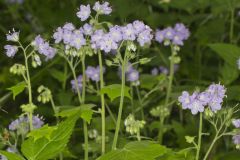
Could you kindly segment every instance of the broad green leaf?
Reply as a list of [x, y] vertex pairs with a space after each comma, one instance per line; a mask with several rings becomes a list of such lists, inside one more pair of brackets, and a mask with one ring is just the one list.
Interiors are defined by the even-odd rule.
[[215, 44], [210, 44], [209, 47], [213, 50], [226, 62], [233, 67], [235, 67], [237, 70], [237, 61], [240, 57], [240, 48], [235, 45], [222, 43], [217, 43]]
[[63, 82], [66, 78], [64, 73], [60, 71], [55, 69], [52, 69], [50, 70], [51, 74], [50, 75], [54, 78], [60, 82]]
[[221, 79], [220, 77], [221, 82], [225, 85], [229, 85], [230, 84], [238, 78], [239, 74], [239, 72], [237, 68], [232, 66], [233, 65], [229, 65], [228, 63], [225, 63], [220, 72], [221, 74]]
[[78, 107], [67, 107], [71, 109], [68, 109], [64, 110], [57, 114], [57, 116], [64, 117], [69, 117], [77, 113], [79, 113], [80, 117], [89, 123], [90, 123], [90, 122], [92, 118], [93, 112], [92, 108], [96, 105], [92, 104], [85, 104], [83, 105], [82, 105]]
[[44, 126], [38, 129], [36, 129], [30, 132], [27, 136], [28, 137], [33, 137], [34, 139], [34, 141], [43, 137], [48, 138], [46, 139], [50, 140], [50, 137], [53, 131], [57, 129], [57, 127], [49, 127], [48, 125], [44, 125]]
[[168, 150], [167, 154], [164, 155], [157, 158], [157, 160], [194, 160], [195, 158], [195, 154], [192, 154], [196, 152], [192, 152], [196, 150], [195, 149], [193, 146], [192, 148], [188, 148], [181, 150], [177, 152], [171, 151], [173, 150]]
[[98, 158], [97, 160], [155, 160], [155, 158], [156, 158], [165, 154], [166, 154], [167, 150], [167, 148], [156, 143], [149, 141], [143, 141], [139, 142], [131, 142], [126, 145], [125, 146], [123, 149], [118, 149], [110, 152]]
[[8, 90], [10, 90], [13, 94], [13, 98], [15, 101], [15, 97], [22, 92], [23, 92], [26, 86], [26, 83], [22, 82], [20, 83], [18, 83], [18, 84], [7, 89]]
[[144, 74], [140, 76], [140, 80], [141, 88], [150, 89], [152, 89], [154, 85], [156, 85], [158, 81], [156, 76], [151, 75], [147, 74]]
[[21, 147], [21, 150], [25, 157], [29, 160], [46, 160], [54, 158], [58, 154], [63, 151], [67, 144], [71, 135], [76, 122], [79, 117], [79, 113], [76, 113], [76, 114], [68, 118], [57, 126], [57, 129], [53, 131], [50, 137], [50, 139], [43, 137], [34, 141], [34, 138], [32, 137], [24, 141]]
[[[121, 85], [119, 84], [112, 84], [114, 85], [109, 85], [104, 87], [104, 88], [101, 89], [100, 93], [103, 94], [107, 94], [107, 95], [111, 100], [112, 101], [117, 98], [121, 96]], [[131, 97], [129, 93], [130, 88], [126, 86], [125, 87], [124, 91], [124, 96], [130, 98], [131, 100]]]
[[26, 160], [24, 158], [17, 154], [4, 151], [0, 151], [0, 155], [3, 155], [9, 159], [7, 160]]

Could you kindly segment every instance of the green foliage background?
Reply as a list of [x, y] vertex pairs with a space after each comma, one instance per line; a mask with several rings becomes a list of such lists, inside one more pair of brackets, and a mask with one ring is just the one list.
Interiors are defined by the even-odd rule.
[[[179, 71], [177, 72], [175, 86], [173, 95], [177, 97], [183, 89], [193, 90], [197, 87], [201, 88], [205, 87], [213, 82], [226, 85], [228, 94], [226, 105], [237, 104], [240, 99], [239, 71], [235, 62], [240, 56], [239, 40], [240, 36], [240, 17], [237, 12], [240, 10], [240, 0], [172, 0], [168, 3], [158, 0], [111, 0], [109, 1], [113, 8], [113, 13], [105, 20], [118, 24], [123, 24], [138, 19], [143, 21], [154, 29], [161, 28], [181, 22], [190, 28], [191, 34], [190, 38], [183, 47], [180, 53], [181, 60]], [[7, 88], [19, 83], [21, 80], [9, 74], [9, 67], [16, 61], [20, 61], [20, 59], [9, 59], [3, 53], [3, 47], [6, 43], [5, 38], [6, 33], [13, 28], [20, 31], [20, 37], [23, 42], [28, 42], [38, 34], [50, 39], [54, 29], [62, 25], [66, 22], [72, 22], [77, 25], [81, 25], [79, 19], [75, 16], [79, 5], [89, 3], [93, 4], [96, 1], [90, 0], [86, 1], [74, 0], [27, 0], [21, 5], [8, 5], [5, 0], [0, 0], [0, 88], [0, 116], [1, 128], [5, 127], [21, 112], [18, 106], [28, 100], [24, 95], [17, 96], [12, 102], [12, 96]], [[69, 79], [70, 75], [63, 75], [67, 67], [59, 58], [32, 72], [32, 81], [35, 91], [40, 84], [48, 86], [54, 94], [56, 102], [60, 105], [71, 104], [74, 95], [71, 93]], [[184, 113], [183, 123], [179, 123], [177, 109], [173, 111], [168, 134], [166, 135], [164, 143], [171, 147], [180, 148], [188, 146], [184, 138], [185, 135], [193, 135], [197, 133], [197, 123], [190, 114]], [[157, 44], [153, 44], [152, 49], [143, 49], [141, 54], [150, 57], [155, 57], [152, 62], [141, 68], [142, 72], [146, 74], [155, 66], [161, 65], [168, 66], [167, 58], [170, 53], [168, 49], [162, 48]], [[227, 138], [218, 143], [214, 150], [215, 154], [214, 159], [219, 160], [235, 160], [239, 159], [240, 153], [233, 151], [234, 147], [231, 143], [231, 138]], [[51, 108], [47, 105], [39, 105], [37, 113], [44, 116], [46, 122], [53, 123], [54, 117]], [[72, 138], [71, 147], [75, 154], [83, 154], [78, 152], [79, 144], [75, 144], [75, 136], [81, 134], [78, 129], [76, 133]], [[106, 80], [117, 83], [120, 81], [113, 71], [107, 74]], [[231, 14], [234, 14], [234, 27], [232, 40], [230, 40], [230, 34]], [[100, 100], [95, 96], [90, 96], [86, 99], [96, 103]], [[97, 119], [93, 119], [92, 126], [96, 128], [100, 127]], [[97, 64], [97, 60], [93, 58], [89, 58], [87, 64]], [[115, 127], [109, 119], [107, 129], [110, 130]], [[153, 102], [149, 108], [146, 108], [146, 113], [157, 104]], [[204, 130], [212, 130], [206, 124]], [[149, 125], [149, 129], [154, 128], [154, 123]], [[208, 145], [208, 140], [203, 143]], [[147, 81], [143, 85], [148, 86]], [[113, 110], [117, 110], [116, 106]], [[81, 124], [77, 124], [77, 128]]]

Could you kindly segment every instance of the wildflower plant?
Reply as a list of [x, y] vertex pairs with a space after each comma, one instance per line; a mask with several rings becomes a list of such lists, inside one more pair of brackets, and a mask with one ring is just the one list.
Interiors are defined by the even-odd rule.
[[[84, 160], [94, 159], [101, 160], [119, 159], [123, 160], [147, 159], [145, 160], [166, 159], [207, 160], [216, 143], [225, 136], [232, 136], [233, 145], [238, 149], [240, 148], [240, 119], [236, 116], [239, 110], [238, 104], [234, 107], [225, 103], [227, 96], [227, 87], [222, 84], [213, 83], [205, 89], [198, 88], [192, 92], [186, 89], [182, 91], [175, 75], [179, 69], [184, 45], [190, 36], [189, 28], [182, 23], [177, 23], [173, 26], [167, 26], [163, 29], [153, 29], [141, 20], [134, 20], [130, 23], [116, 24], [106, 21], [102, 21], [102, 17], [113, 14], [114, 9], [109, 2], [97, 1], [93, 4], [81, 4], [74, 15], [82, 26], [68, 22], [54, 29], [50, 39], [46, 40], [41, 35], [37, 35], [28, 43], [22, 43], [20, 31], [12, 30], [6, 36], [7, 44], [3, 47], [7, 57], [17, 61], [9, 70], [13, 75], [21, 77], [23, 81], [7, 89], [12, 91], [13, 98], [27, 89], [28, 101], [20, 105], [22, 112], [3, 132], [0, 138], [4, 145], [4, 150], [0, 150], [3, 159], [24, 159], [37, 160], [54, 159], [77, 158], [70, 152], [68, 147], [75, 146], [79, 149], [76, 154], [81, 154]], [[199, 115], [199, 122], [198, 135], [184, 135], [187, 143], [193, 147], [183, 149], [179, 147], [171, 149], [165, 146], [165, 134], [184, 124], [184, 115], [190, 114], [194, 120]], [[66, 93], [58, 94], [59, 89], [54, 89], [52, 85], [39, 83], [35, 93], [32, 83], [32, 71], [54, 61], [59, 59], [60, 65], [64, 65], [64, 73], [54, 70], [53, 76], [61, 82]], [[164, 64], [150, 64], [155, 57], [143, 54], [143, 49], [149, 49], [149, 52], [155, 52], [159, 47], [164, 48], [160, 53], [170, 51]], [[51, 106], [55, 125], [47, 124], [48, 120], [36, 114], [41, 106]], [[175, 127], [169, 123], [178, 123], [169, 119], [177, 112], [180, 116], [181, 125]], [[205, 137], [213, 138], [205, 152], [203, 146]], [[205, 134], [205, 121], [209, 123], [212, 130]], [[239, 59], [235, 62], [235, 67], [239, 67]], [[82, 123], [74, 127], [80, 118]], [[73, 133], [74, 142], [69, 139]], [[147, 69], [142, 68], [145, 64], [149, 65]], [[70, 97], [65, 103], [65, 95]], [[72, 141], [73, 145], [67, 146], [68, 142]], [[160, 3], [170, 3], [170, 1], [161, 1]], [[107, 81], [109, 77], [115, 82]], [[181, 90], [181, 95], [175, 90], [175, 86], [177, 91]], [[176, 109], [175, 104], [181, 106]], [[169, 136], [167, 140], [171, 141]]]

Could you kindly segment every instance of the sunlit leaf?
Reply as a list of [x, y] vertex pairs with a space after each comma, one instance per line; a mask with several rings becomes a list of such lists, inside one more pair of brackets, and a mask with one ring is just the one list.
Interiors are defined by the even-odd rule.
[[[119, 84], [112, 84], [114, 85], [110, 85], [103, 87], [105, 88], [102, 88], [100, 93], [103, 94], [107, 94], [107, 95], [111, 100], [112, 101], [117, 98], [121, 96], [121, 85]], [[129, 98], [130, 100], [131, 98], [131, 97], [129, 93], [130, 88], [126, 86], [125, 87], [124, 91], [124, 96]]]
[[167, 152], [167, 148], [156, 143], [149, 141], [142, 141], [140, 142], [131, 142], [126, 145], [125, 146], [123, 149], [118, 149], [110, 152], [104, 155], [97, 159], [98, 160], [154, 160], [158, 157], [165, 154]]
[[13, 98], [15, 101], [15, 97], [21, 93], [22, 92], [23, 92], [26, 86], [26, 83], [22, 82], [20, 83], [19, 83], [16, 85], [9, 88], [7, 89], [10, 90], [13, 94]]

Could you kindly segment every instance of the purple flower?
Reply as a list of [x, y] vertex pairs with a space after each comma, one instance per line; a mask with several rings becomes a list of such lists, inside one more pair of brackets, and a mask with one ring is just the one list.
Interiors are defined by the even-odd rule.
[[210, 101], [209, 93], [207, 92], [202, 92], [198, 94], [198, 99], [205, 107]]
[[[86, 76], [93, 81], [98, 82], [100, 79], [100, 69], [98, 65], [96, 68], [91, 66], [88, 66], [86, 70]], [[105, 72], [104, 68], [103, 71], [104, 72]]]
[[6, 55], [9, 57], [14, 57], [18, 50], [18, 47], [13, 45], [5, 45], [4, 48], [6, 51]]
[[63, 29], [60, 27], [59, 26], [55, 32], [54, 31], [53, 37], [55, 41], [55, 43], [60, 43], [62, 41], [63, 37]]
[[136, 70], [134, 69], [129, 72], [128, 71], [126, 75], [127, 77], [127, 81], [134, 82], [138, 81], [139, 79], [139, 72]]
[[150, 44], [153, 37], [152, 33], [151, 35], [151, 30], [148, 26], [148, 28], [139, 33], [137, 40], [139, 42], [140, 46], [144, 46], [147, 42], [149, 45], [149, 42]]
[[160, 73], [166, 74], [170, 73], [169, 72], [168, 68], [164, 67], [165, 66], [160, 66], [159, 69]]
[[38, 50], [39, 53], [45, 56], [46, 56], [47, 61], [48, 59], [52, 59], [55, 55], [56, 53], [56, 49], [49, 46], [49, 43], [44, 41], [44, 40], [39, 34], [32, 43], [34, 47]]
[[79, 90], [83, 89], [82, 88], [82, 82], [83, 80], [82, 75], [79, 75], [77, 78], [77, 85], [76, 87], [75, 80], [73, 80], [75, 79], [71, 80], [72, 89], [74, 93], [77, 93], [77, 87], [78, 87]]
[[137, 20], [133, 22], [133, 26], [135, 30], [135, 33], [138, 34], [145, 30], [146, 28], [145, 24], [141, 21]]
[[183, 109], [190, 109], [192, 114], [195, 115], [199, 112], [204, 112], [204, 102], [203, 104], [201, 100], [199, 100], [199, 93], [195, 92], [191, 95], [190, 96], [188, 92], [184, 91], [183, 93], [182, 91], [182, 95], [178, 98], [178, 100], [181, 104]]
[[[11, 122], [9, 126], [9, 130], [14, 131], [22, 130], [27, 133], [29, 130], [29, 119], [25, 116], [21, 116], [23, 117], [20, 117], [17, 119]], [[43, 126], [44, 122], [43, 123], [43, 118], [38, 116], [37, 114], [37, 116], [33, 116], [32, 119], [33, 128], [36, 129], [37, 129]]]
[[100, 47], [100, 43], [104, 34], [103, 30], [96, 30], [91, 36], [91, 45], [93, 49], [99, 49]]
[[155, 38], [157, 42], [162, 43], [164, 41], [165, 37], [165, 30], [157, 30], [156, 35], [155, 33]]
[[188, 27], [187, 29], [184, 24], [180, 23], [177, 23], [174, 28], [174, 29], [176, 33], [180, 38], [181, 39], [185, 40], [189, 38], [190, 34], [189, 29], [188, 31]]
[[121, 27], [116, 25], [117, 26], [110, 27], [109, 35], [110, 34], [112, 40], [116, 42], [118, 42], [122, 41], [123, 36], [122, 38], [122, 36]]
[[181, 23], [177, 23], [174, 28], [170, 27], [168, 27], [162, 30], [157, 30], [156, 35], [155, 33], [155, 38], [157, 42], [161, 43], [165, 41], [166, 40], [170, 41], [173, 44], [178, 46], [182, 46], [184, 44], [183, 42], [189, 38], [190, 33], [188, 29]]
[[75, 28], [75, 26], [71, 23], [66, 23], [63, 27], [64, 30], [73, 31]]
[[226, 95], [225, 96], [226, 91], [225, 87], [219, 84], [214, 84], [210, 85], [206, 91], [209, 95], [209, 104], [208, 104], [210, 108], [213, 112], [216, 112], [221, 109], [221, 105], [223, 101], [223, 99]]
[[19, 41], [19, 32], [16, 32], [13, 28], [13, 32], [10, 32], [9, 30], [9, 34], [6, 35], [7, 41], [10, 41], [15, 42]]
[[88, 19], [91, 13], [90, 5], [86, 5], [85, 7], [85, 5], [81, 5], [79, 11], [77, 13], [77, 17], [79, 17], [81, 21], [84, 21]]
[[69, 44], [70, 44], [73, 32], [72, 34], [72, 31], [67, 30], [63, 30], [63, 40], [64, 44], [68, 45]]
[[232, 139], [233, 139], [233, 143], [237, 145], [239, 145], [240, 143], [240, 135], [234, 135]]
[[159, 74], [158, 68], [154, 67], [156, 68], [154, 68], [151, 70], [151, 74], [155, 76]]
[[83, 25], [82, 30], [83, 34], [86, 35], [92, 35], [93, 31], [93, 29], [92, 25], [91, 25], [87, 23]]
[[178, 100], [181, 104], [183, 109], [188, 109], [191, 107], [189, 107], [191, 103], [191, 99], [190, 95], [187, 91], [183, 91], [182, 94], [178, 99]]
[[129, 40], [134, 41], [136, 38], [135, 30], [132, 24], [127, 24], [126, 26], [122, 27], [122, 30], [123, 40]]
[[232, 122], [233, 124], [236, 128], [240, 128], [240, 119], [234, 119]]
[[110, 34], [105, 34], [102, 38], [100, 42], [99, 41], [100, 47], [100, 49], [107, 53], [108, 53], [113, 50], [116, 50], [118, 48], [118, 44], [113, 40]]
[[175, 32], [173, 28], [171, 27], [167, 27], [164, 31], [165, 34], [164, 35], [165, 39], [172, 40], [175, 34]]
[[73, 32], [71, 38], [70, 42], [70, 46], [74, 47], [79, 50], [82, 46], [86, 44], [86, 41], [82, 33], [80, 32], [82, 31], [76, 30], [75, 29], [74, 34]]
[[176, 34], [173, 36], [172, 43], [175, 45], [182, 46], [183, 44], [183, 37], [181, 37], [181, 35]]
[[112, 8], [110, 7], [108, 2], [103, 2], [101, 5], [99, 1], [97, 1], [94, 5], [93, 10], [94, 10], [99, 14], [103, 14], [107, 15], [111, 13], [112, 12]]

